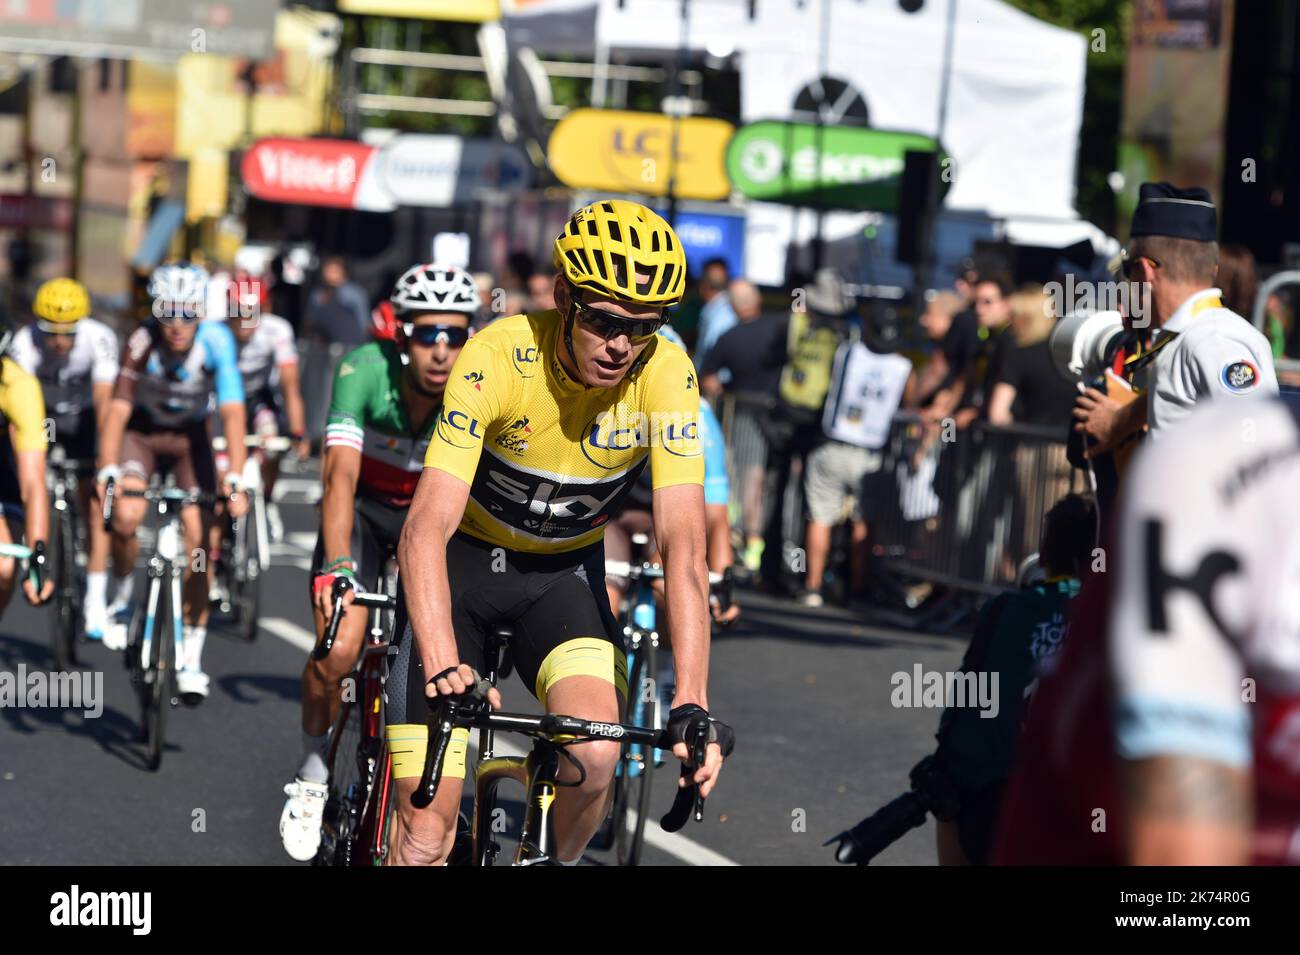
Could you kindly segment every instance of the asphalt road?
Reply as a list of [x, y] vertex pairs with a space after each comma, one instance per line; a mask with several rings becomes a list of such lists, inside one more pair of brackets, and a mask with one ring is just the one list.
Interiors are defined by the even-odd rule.
[[[102, 682], [102, 714], [90, 719], [79, 710], [7, 706], [0, 709], [0, 863], [92, 865], [209, 864], [294, 865], [280, 845], [277, 827], [286, 784], [298, 762], [300, 675], [311, 636], [306, 574], [316, 528], [308, 474], [287, 481], [280, 505], [287, 529], [263, 588], [261, 633], [251, 645], [213, 627], [203, 659], [213, 690], [204, 705], [170, 713], [165, 756], [158, 773], [143, 769], [136, 704], [119, 656], [94, 643], [79, 646], [81, 667]], [[834, 864], [825, 840], [903, 792], [910, 767], [931, 749], [940, 711], [891, 706], [891, 675], [921, 665], [927, 669], [956, 669], [963, 647], [959, 640], [864, 626], [851, 615], [837, 610], [811, 610], [756, 594], [742, 593], [743, 623], [714, 639], [709, 698], [712, 710], [737, 728], [738, 746], [706, 808], [705, 820], [669, 837], [652, 824], [643, 864]], [[15, 597], [0, 624], [0, 672], [49, 667], [46, 613]], [[933, 826], [910, 832], [879, 857], [884, 864], [933, 864]], [[507, 709], [535, 711], [537, 703], [514, 677], [503, 687]], [[656, 815], [672, 803], [674, 769], [657, 772], [653, 808]], [[506, 788], [504, 805], [517, 824], [520, 792]], [[612, 865], [611, 853], [589, 851], [587, 862]]]

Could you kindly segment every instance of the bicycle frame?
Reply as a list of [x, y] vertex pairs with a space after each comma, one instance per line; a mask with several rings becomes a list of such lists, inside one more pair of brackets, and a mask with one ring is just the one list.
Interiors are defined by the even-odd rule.
[[165, 516], [165, 520], [158, 530], [156, 543], [148, 563], [149, 588], [145, 608], [145, 617], [140, 659], [147, 662], [150, 658], [157, 611], [163, 585], [170, 586], [170, 601], [175, 656], [178, 669], [183, 658], [183, 617], [182, 588], [183, 566], [176, 560], [183, 549], [183, 539], [180, 524], [180, 506], [174, 506], [187, 497], [186, 493], [178, 490], [172, 495], [165, 489], [155, 503], [155, 513]]

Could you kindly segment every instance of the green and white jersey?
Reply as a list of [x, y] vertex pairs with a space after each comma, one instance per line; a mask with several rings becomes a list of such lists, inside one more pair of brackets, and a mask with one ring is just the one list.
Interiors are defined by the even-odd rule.
[[438, 414], [436, 408], [419, 431], [409, 420], [401, 399], [400, 384], [403, 367], [399, 351], [393, 343], [384, 341], [362, 345], [346, 355], [336, 371], [323, 447], [344, 446], [356, 449], [363, 457], [357, 493], [394, 506], [409, 505], [424, 465], [424, 459]]

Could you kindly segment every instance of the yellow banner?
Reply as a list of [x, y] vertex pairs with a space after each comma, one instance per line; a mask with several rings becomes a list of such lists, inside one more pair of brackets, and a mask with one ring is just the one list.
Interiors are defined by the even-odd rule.
[[671, 181], [673, 194], [682, 199], [717, 200], [728, 198], [732, 188], [725, 170], [725, 151], [735, 127], [719, 118], [688, 117], [678, 120], [676, 170], [672, 162], [673, 119], [663, 114], [583, 108], [570, 112], [555, 126], [548, 144], [548, 159], [553, 173], [565, 184], [576, 189], [634, 193], [653, 196], [668, 196]]
[[227, 152], [217, 149], [204, 149], [193, 154], [188, 163], [187, 198], [186, 221], [192, 223], [201, 219], [222, 216], [226, 210], [229, 173]]
[[475, 22], [495, 21], [501, 18], [500, 0], [338, 0], [338, 12], [367, 15]]

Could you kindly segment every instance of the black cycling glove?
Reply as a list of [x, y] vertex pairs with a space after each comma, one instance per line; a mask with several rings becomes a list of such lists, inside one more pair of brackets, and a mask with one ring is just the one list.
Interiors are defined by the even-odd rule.
[[721, 749], [721, 753], [724, 758], [730, 755], [734, 749], [735, 741], [735, 731], [727, 724], [708, 716], [708, 712], [696, 704], [685, 704], [673, 708], [670, 713], [666, 729], [671, 743], [685, 742], [689, 744], [685, 737], [687, 730], [700, 715], [709, 719], [709, 743], [717, 743]]

